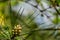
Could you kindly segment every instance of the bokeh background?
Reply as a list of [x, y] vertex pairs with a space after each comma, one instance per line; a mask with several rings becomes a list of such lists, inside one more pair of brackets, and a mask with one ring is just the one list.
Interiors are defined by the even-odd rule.
[[60, 0], [0, 0], [0, 40], [59, 40], [60, 38]]

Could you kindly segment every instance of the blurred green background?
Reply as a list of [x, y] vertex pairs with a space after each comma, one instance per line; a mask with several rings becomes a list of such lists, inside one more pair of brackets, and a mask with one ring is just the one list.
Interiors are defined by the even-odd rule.
[[[21, 17], [21, 15], [19, 16], [17, 14], [19, 13], [16, 13], [15, 11], [12, 11], [12, 8], [11, 7], [17, 5], [19, 2], [25, 2], [25, 0], [0, 0], [0, 40], [59, 40], [60, 39], [60, 36], [59, 35], [60, 35], [60, 33], [55, 36], [53, 35], [56, 30], [41, 30], [38, 28], [37, 24], [33, 21], [32, 22], [28, 22], [31, 21], [32, 19], [31, 15], [29, 15], [26, 17], [25, 16]], [[18, 25], [21, 25], [22, 28], [22, 30], [21, 30], [22, 32], [19, 33], [19, 34], [13, 34], [15, 31], [11, 31], [14, 30], [14, 27]], [[59, 17], [60, 15], [58, 14], [58, 12], [56, 12], [56, 15], [55, 14], [53, 16], [55, 15], [56, 18], [53, 19], [53, 22], [56, 25], [60, 23], [60, 18]], [[57, 3], [60, 6], [60, 0], [56, 0], [56, 3], [55, 0], [51, 2], [49, 1], [48, 3], [49, 3], [49, 5], [52, 5], [52, 7], [54, 7], [57, 6]], [[42, 4], [41, 4], [41, 0], [36, 0], [37, 3], [42, 5], [41, 6], [43, 7]], [[46, 2], [45, 0], [42, 0]], [[57, 31], [60, 32], [60, 30]], [[55, 4], [55, 6], [53, 6]], [[60, 10], [58, 10], [60, 12]], [[31, 18], [29, 18], [30, 16]], [[48, 1], [48, 0], [47, 0]], [[60, 7], [59, 7], [60, 8]], [[59, 16], [58, 15], [59, 15]], [[27, 19], [28, 19], [28, 20]], [[59, 23], [58, 23], [59, 22]], [[17, 29], [18, 30], [18, 29]], [[58, 35], [58, 36], [57, 36]]]

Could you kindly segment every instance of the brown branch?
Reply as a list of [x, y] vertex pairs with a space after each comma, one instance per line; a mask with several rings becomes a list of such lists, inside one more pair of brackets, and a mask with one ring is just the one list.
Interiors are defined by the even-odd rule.
[[53, 4], [52, 5], [56, 11], [59, 16], [60, 14], [56, 7], [57, 5], [56, 4], [56, 0], [54, 2], [51, 0], [49, 1]]

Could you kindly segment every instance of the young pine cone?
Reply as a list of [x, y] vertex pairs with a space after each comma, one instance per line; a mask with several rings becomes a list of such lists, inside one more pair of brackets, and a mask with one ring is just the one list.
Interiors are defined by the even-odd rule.
[[19, 35], [21, 33], [22, 29], [23, 28], [19, 25], [17, 25], [17, 27], [16, 25], [12, 31], [13, 31], [13, 34]]

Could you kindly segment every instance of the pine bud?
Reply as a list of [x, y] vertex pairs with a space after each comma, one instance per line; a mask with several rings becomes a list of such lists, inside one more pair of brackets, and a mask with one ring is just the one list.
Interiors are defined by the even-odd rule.
[[16, 25], [12, 31], [14, 35], [15, 34], [19, 35], [21, 33], [22, 29], [23, 28], [19, 25], [17, 25], [17, 27]]

